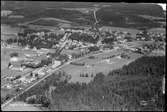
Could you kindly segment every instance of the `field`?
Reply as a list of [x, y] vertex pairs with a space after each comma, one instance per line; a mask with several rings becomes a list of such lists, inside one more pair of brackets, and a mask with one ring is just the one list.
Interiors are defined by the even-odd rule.
[[[161, 7], [157, 5], [151, 4], [131, 4], [117, 3], [113, 4], [108, 7], [105, 7], [101, 6], [106, 4], [107, 3], [96, 4], [98, 3], [69, 3], [71, 2], [64, 3], [52, 2], [48, 3], [42, 2], [19, 2], [17, 3], [9, 2], [2, 5], [2, 10], [7, 10], [8, 8], [12, 11], [14, 15], [20, 15], [25, 17], [21, 19], [15, 18], [2, 17], [1, 23], [8, 24], [14, 24], [23, 23], [27, 21], [31, 21], [35, 19], [42, 18], [52, 17], [55, 18], [64, 19], [80, 25], [91, 25], [94, 20], [93, 15], [92, 17], [92, 12], [88, 13], [87, 13], [90, 8], [98, 7], [97, 6], [98, 4], [101, 8], [97, 11], [97, 18], [100, 22], [99, 24], [103, 25], [107, 25], [121, 27], [131, 27], [136, 28], [140, 26], [143, 27], [143, 26], [148, 27], [156, 27], [160, 25], [160, 24], [153, 22], [153, 21], [143, 17], [137, 16], [139, 15], [143, 15], [157, 17], [164, 17], [163, 11]], [[129, 19], [128, 23], [125, 18], [129, 18]], [[78, 20], [78, 18], [83, 18], [82, 20]], [[130, 23], [135, 23], [133, 24], [128, 24]]]
[[50, 18], [52, 17], [48, 18], [50, 17], [46, 18], [40, 18], [30, 21], [28, 21], [21, 24], [23, 25], [27, 25], [31, 24], [34, 25], [47, 26], [58, 26], [62, 24], [69, 24], [72, 22], [64, 20], [55, 18]]
[[137, 36], [135, 35], [140, 32], [140, 30], [127, 28], [117, 27], [108, 26], [104, 26], [100, 29], [103, 31], [118, 31], [127, 32], [131, 33], [132, 37], [133, 37]]
[[30, 104], [28, 104], [24, 102], [14, 102], [10, 104], [10, 105], [3, 109], [3, 111], [21, 111], [19, 110], [26, 111], [42, 111], [40, 109]]
[[166, 19], [162, 17], [158, 17], [146, 15], [138, 15], [140, 16], [147, 19], [153, 20], [157, 20], [161, 19], [165, 20]]
[[[95, 76], [96, 73], [103, 72], [105, 74], [106, 74], [110, 71], [114, 69], [120, 68], [121, 67], [126, 64], [127, 64], [137, 58], [141, 56], [141, 55], [129, 52], [128, 54], [130, 57], [130, 59], [121, 59], [123, 58], [119, 59], [118, 57], [114, 57], [110, 59], [110, 63], [109, 60], [103, 58], [108, 57], [114, 55], [116, 55], [124, 52], [123, 50], [121, 51], [112, 51], [108, 53], [107, 52], [99, 55], [95, 56], [96, 58], [94, 59], [84, 58], [76, 62], [81, 63], [85, 62], [85, 66], [68, 65], [68, 66], [61, 68], [60, 71], [64, 71], [72, 76], [72, 80], [71, 78], [70, 82], [78, 82], [76, 81], [82, 82], [86, 82], [86, 83], [90, 82], [93, 78], [94, 77], [90, 77], [92, 73]], [[89, 74], [89, 77], [80, 77], [80, 74]]]
[[1, 35], [4, 34], [17, 34], [18, 33], [20, 29], [17, 27], [12, 27], [8, 25], [2, 25], [1, 23]]
[[152, 28], [147, 31], [149, 32], [154, 32], [161, 33], [165, 33], [166, 35], [166, 29], [164, 28]]

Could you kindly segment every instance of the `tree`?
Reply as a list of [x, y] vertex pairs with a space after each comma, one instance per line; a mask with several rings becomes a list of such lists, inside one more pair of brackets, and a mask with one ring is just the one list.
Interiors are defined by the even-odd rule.
[[18, 53], [16, 52], [14, 52], [10, 54], [10, 57], [18, 57]]
[[9, 61], [8, 68], [11, 66], [11, 63]]
[[90, 52], [91, 51], [98, 51], [100, 49], [96, 46], [93, 46], [88, 48]]
[[96, 83], [100, 83], [98, 84], [103, 83], [105, 77], [103, 73], [101, 72], [99, 73], [95, 75], [97, 76], [95, 76], [93, 81]]

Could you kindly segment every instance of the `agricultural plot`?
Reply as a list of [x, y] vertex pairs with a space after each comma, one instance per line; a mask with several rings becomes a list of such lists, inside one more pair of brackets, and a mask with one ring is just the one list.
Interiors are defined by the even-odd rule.
[[134, 41], [132, 42], [127, 42], [125, 43], [129, 46], [138, 47], [140, 47], [145, 44], [149, 44], [148, 45], [153, 43], [155, 41]]
[[52, 27], [65, 25], [69, 25], [72, 23], [70, 21], [62, 20], [63, 19], [51, 18], [41, 18], [31, 21], [29, 21], [22, 24], [25, 25], [33, 25], [46, 26], [51, 26]]

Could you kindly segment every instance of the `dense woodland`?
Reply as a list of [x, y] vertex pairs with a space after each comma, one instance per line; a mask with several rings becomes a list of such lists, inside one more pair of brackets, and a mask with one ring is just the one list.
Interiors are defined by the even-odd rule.
[[[161, 88], [162, 82], [162, 78], [165, 73], [165, 57], [148, 57], [144, 56], [118, 70], [111, 71], [107, 76], [102, 73], [98, 73], [95, 77], [93, 81], [88, 84], [82, 83], [68, 83], [68, 81], [58, 82], [63, 73], [58, 73], [57, 75], [53, 75], [43, 82], [37, 86], [33, 88], [28, 92], [27, 92], [20, 97], [19, 100], [25, 100], [29, 96], [37, 95], [39, 97], [33, 98], [29, 98], [32, 99], [27, 101], [30, 103], [42, 103], [43, 106], [48, 108], [52, 110], [156, 110], [156, 111], [164, 109], [164, 97], [162, 94]], [[143, 100], [148, 101], [148, 105], [142, 107], [139, 102]]]

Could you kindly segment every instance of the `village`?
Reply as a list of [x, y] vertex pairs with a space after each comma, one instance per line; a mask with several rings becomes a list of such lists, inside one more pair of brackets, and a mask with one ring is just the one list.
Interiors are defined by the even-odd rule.
[[[97, 36], [96, 33], [89, 31], [91, 30], [77, 29], [66, 29], [61, 28], [60, 31], [55, 34], [54, 32], [41, 32], [31, 33], [27, 34], [27, 37], [30, 37], [35, 36], [34, 40], [38, 39], [41, 43], [46, 40], [45, 36], [48, 35], [54, 34], [59, 36], [60, 32], [64, 35], [57, 44], [53, 45], [51, 49], [53, 50], [50, 53], [50, 49], [46, 47], [44, 48], [36, 48], [37, 44], [33, 44], [33, 48], [31, 49], [30, 46], [32, 45], [28, 45], [23, 48], [26, 50], [30, 50], [30, 49], [35, 52], [35, 53], [26, 54], [25, 52], [24, 56], [19, 57], [17, 53], [16, 54], [16, 55], [10, 57], [10, 60], [8, 65], [8, 69], [15, 71], [19, 71], [23, 73], [29, 68], [33, 69], [31, 70], [25, 75], [6, 75], [5, 80], [2, 81], [7, 83], [3, 84], [1, 88], [7, 89], [16, 88], [17, 91], [22, 90], [26, 85], [30, 84], [44, 76], [50, 73], [51, 71], [65, 62], [69, 60], [75, 59], [93, 53], [103, 52], [114, 49], [127, 49], [134, 52], [144, 54], [159, 49], [164, 51], [165, 49], [165, 34], [161, 33], [147, 32], [140, 32], [136, 34], [136, 38], [131, 36], [132, 35], [128, 32], [114, 31], [107, 30], [109, 31], [103, 31], [102, 34], [105, 38], [102, 39], [100, 43], [97, 44], [98, 39], [96, 40]], [[16, 45], [17, 46], [12, 46], [12, 44], [7, 44], [7, 42], [2, 42], [1, 40], [1, 48], [6, 48], [19, 47]], [[58, 53], [60, 49], [61, 55], [60, 53], [54, 59], [52, 56], [54, 53], [55, 48]], [[132, 43], [138, 42], [142, 43], [142, 41], [144, 41], [143, 43], [148, 41], [151, 44], [141, 44], [137, 45]], [[55, 38], [50, 36], [50, 40], [54, 40], [52, 39]], [[62, 58], [62, 55], [64, 55], [64, 59], [59, 59]], [[82, 38], [93, 38], [91, 39], [84, 39]], [[79, 36], [82, 35], [83, 35], [83, 33], [85, 37]], [[158, 41], [160, 44], [156, 45]], [[69, 52], [69, 51], [73, 51], [74, 52]], [[49, 41], [49, 36], [48, 39]], [[45, 43], [48, 44], [50, 43]]]

